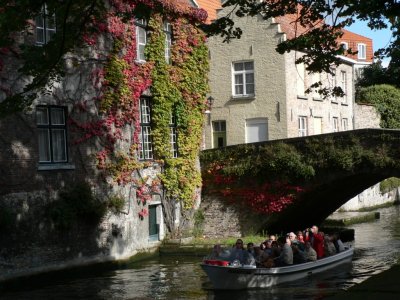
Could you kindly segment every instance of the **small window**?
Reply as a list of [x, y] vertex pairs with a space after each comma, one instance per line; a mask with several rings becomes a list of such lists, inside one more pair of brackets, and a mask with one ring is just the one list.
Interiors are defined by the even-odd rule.
[[344, 131], [348, 130], [348, 119], [346, 118], [342, 118], [342, 130]]
[[338, 84], [341, 88], [344, 94], [344, 96], [340, 98], [343, 104], [347, 104], [347, 75], [346, 71], [340, 71], [339, 77], [339, 81]]
[[366, 59], [366, 45], [364, 44], [358, 44], [358, 59]]
[[150, 98], [140, 98], [140, 122], [139, 145], [139, 159], [144, 160], [148, 160], [153, 159], [152, 139], [151, 136], [151, 113]]
[[346, 42], [342, 42], [340, 43], [342, 47], [344, 50], [348, 50], [348, 43]]
[[268, 140], [268, 119], [264, 118], [256, 118], [252, 119], [246, 119], [246, 123], [245, 140], [246, 143], [252, 143], [266, 141]]
[[44, 4], [42, 8], [41, 12], [35, 19], [36, 44], [39, 45], [43, 45], [48, 43], [55, 34], [56, 32], [56, 23], [55, 14], [51, 14], [48, 12], [46, 4]]
[[36, 120], [38, 131], [39, 157], [39, 163], [44, 163], [48, 164], [57, 163], [63, 163], [68, 161], [67, 153], [67, 144], [66, 123], [65, 121], [66, 117], [65, 108], [56, 106], [38, 106], [36, 109]]
[[219, 120], [221, 121], [214, 121], [212, 122], [213, 136], [213, 146], [214, 148], [218, 148], [226, 146], [226, 121], [225, 121]]
[[176, 119], [173, 113], [171, 113], [170, 122], [170, 140], [171, 150], [171, 154], [173, 158], [177, 158], [178, 156], [178, 152], [177, 133], [177, 128]]
[[299, 137], [306, 136], [308, 135], [308, 131], [307, 128], [308, 128], [307, 123], [307, 117], [305, 116], [299, 116], [298, 121], [298, 133]]
[[248, 61], [246, 62], [239, 62], [233, 63], [233, 96], [254, 96], [254, 65], [252, 61]]
[[137, 61], [141, 62], [145, 62], [145, 47], [147, 43], [147, 30], [146, 32], [147, 23], [145, 19], [137, 19], [135, 23], [136, 27], [136, 34], [137, 54]]
[[171, 58], [171, 54], [172, 36], [172, 28], [170, 23], [166, 22], [164, 22], [164, 26], [165, 42], [165, 57], [166, 63], [168, 63], [169, 65]]
[[339, 121], [338, 117], [333, 117], [333, 132], [338, 132], [339, 130]]
[[307, 99], [307, 97], [305, 95], [306, 85], [305, 78], [306, 70], [305, 72], [305, 67], [303, 63], [301, 63], [295, 65], [296, 69], [296, 86], [297, 94], [298, 98], [303, 99]]

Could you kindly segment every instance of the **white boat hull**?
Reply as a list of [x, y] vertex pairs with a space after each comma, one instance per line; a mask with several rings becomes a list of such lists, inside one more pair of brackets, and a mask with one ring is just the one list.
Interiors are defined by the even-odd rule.
[[294, 281], [316, 273], [324, 271], [334, 267], [340, 264], [351, 262], [354, 250], [352, 247], [335, 255], [320, 259], [314, 262], [310, 262], [283, 267], [271, 268], [257, 268], [249, 266], [234, 267], [232, 266], [219, 266], [202, 263], [201, 266], [207, 275], [215, 289], [222, 289], [229, 290], [236, 289], [259, 288], [266, 288], [286, 282]]

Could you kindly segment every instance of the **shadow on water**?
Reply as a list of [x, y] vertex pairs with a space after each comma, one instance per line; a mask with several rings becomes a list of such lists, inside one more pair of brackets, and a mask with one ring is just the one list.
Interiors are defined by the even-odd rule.
[[382, 218], [371, 223], [356, 224], [351, 226], [355, 231], [355, 240], [354, 244], [355, 252], [352, 263], [343, 265], [322, 273], [318, 273], [304, 279], [268, 289], [261, 289], [234, 291], [218, 291], [212, 290], [205, 273], [200, 269], [198, 257], [176, 256], [155, 257], [144, 261], [115, 265], [102, 265], [91, 268], [82, 268], [27, 278], [4, 285], [0, 285], [0, 299], [14, 300], [68, 299], [80, 299], [91, 300], [110, 299], [114, 300], [180, 299], [184, 300], [197, 299], [217, 300], [230, 299], [272, 299], [276, 300], [309, 299], [324, 299], [365, 280], [371, 276], [388, 268], [395, 263], [400, 256], [400, 206], [379, 210]]

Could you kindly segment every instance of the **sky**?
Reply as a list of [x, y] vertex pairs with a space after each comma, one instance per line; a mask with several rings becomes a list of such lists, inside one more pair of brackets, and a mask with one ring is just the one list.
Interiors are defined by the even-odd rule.
[[[372, 38], [373, 42], [373, 50], [376, 51], [380, 48], [386, 47], [390, 41], [391, 39], [391, 32], [389, 29], [379, 30], [372, 30], [367, 26], [367, 22], [357, 20], [356, 22], [349, 27], [345, 28], [353, 32], [364, 36], [370, 38]], [[389, 59], [384, 59], [382, 63], [385, 68], [389, 62]]]

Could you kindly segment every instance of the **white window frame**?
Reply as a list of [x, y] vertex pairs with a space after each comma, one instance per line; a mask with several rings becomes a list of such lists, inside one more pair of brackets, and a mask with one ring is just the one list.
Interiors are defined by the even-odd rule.
[[307, 116], [299, 116], [298, 119], [298, 136], [300, 137], [307, 136], [308, 134], [308, 120]]
[[172, 27], [170, 23], [166, 21], [164, 22], [164, 26], [165, 44], [165, 60], [167, 64], [170, 64], [171, 62], [171, 55], [172, 37]]
[[43, 106], [41, 105], [36, 107], [36, 121], [38, 132], [39, 162], [39, 164], [56, 164], [68, 162], [67, 136], [66, 115], [66, 107], [60, 106]]
[[41, 46], [46, 44], [51, 40], [52, 36], [56, 34], [56, 18], [55, 14], [50, 15], [48, 12], [47, 5], [45, 4], [42, 6], [41, 13], [35, 17], [35, 39], [36, 45]]
[[[245, 143], [252, 143], [259, 142], [268, 141], [268, 119], [266, 118], [252, 118], [250, 119], [246, 119], [245, 122], [246, 133], [245, 134]], [[257, 132], [257, 135], [254, 135], [254, 130], [255, 128]], [[264, 132], [264, 128], [265, 130], [265, 134], [259, 134]]]
[[[233, 97], [250, 97], [255, 95], [255, 86], [254, 65], [254, 61], [241, 61], [239, 62], [232, 62], [232, 91]], [[236, 70], [236, 66], [240, 66], [241, 64], [242, 66], [241, 70]], [[250, 80], [249, 75], [253, 76], [252, 83]], [[242, 93], [236, 90], [242, 88]], [[247, 68], [250, 66], [251, 64], [251, 68]], [[252, 88], [252, 92], [251, 90], [250, 86]], [[238, 80], [241, 79], [241, 83], [240, 80]]]
[[348, 50], [348, 43], [346, 42], [342, 42], [339, 44], [343, 45], [343, 49], [346, 50]]
[[145, 48], [147, 44], [147, 23], [146, 19], [142, 18], [135, 20], [136, 30], [136, 60], [139, 62], [144, 62], [146, 61], [145, 56]]
[[337, 117], [333, 117], [332, 120], [332, 132], [339, 132], [339, 118]]
[[348, 125], [348, 118], [342, 118], [342, 131], [346, 131], [349, 130]]
[[366, 44], [362, 43], [358, 43], [357, 45], [358, 49], [358, 59], [366, 59], [366, 53], [367, 49], [365, 48], [367, 48]]
[[151, 100], [148, 98], [142, 97], [144, 98], [140, 98], [140, 122], [139, 145], [139, 160], [153, 160], [153, 149], [151, 131]]
[[172, 113], [171, 112], [170, 121], [170, 125], [169, 123], [170, 129], [170, 137], [171, 155], [173, 158], [177, 158], [178, 156], [178, 152], [177, 133], [177, 127], [175, 115]]
[[340, 82], [339, 83], [342, 90], [344, 94], [344, 96], [340, 98], [342, 99], [342, 103], [346, 104], [347, 102], [347, 72], [343, 70], [341, 70], [340, 73], [340, 79], [339, 77]]

